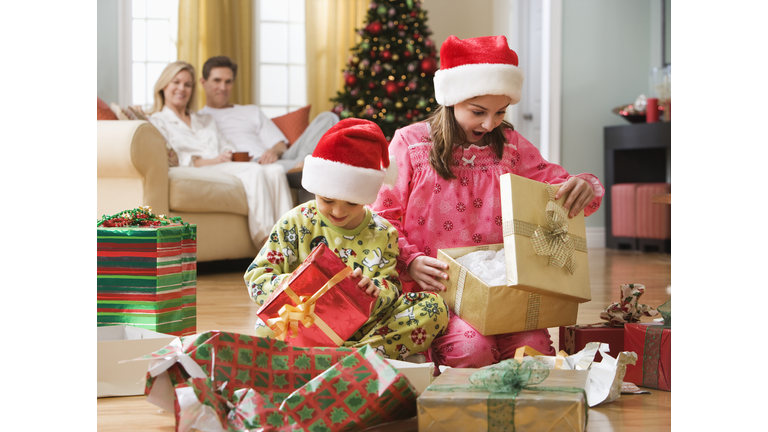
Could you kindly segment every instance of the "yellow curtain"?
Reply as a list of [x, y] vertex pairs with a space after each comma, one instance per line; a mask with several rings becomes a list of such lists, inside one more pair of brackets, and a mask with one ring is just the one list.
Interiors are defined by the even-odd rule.
[[[252, 66], [253, 26], [253, 0], [179, 0], [178, 59], [188, 62], [195, 67], [197, 78], [201, 78], [203, 65], [208, 58], [219, 55], [227, 55], [239, 66], [229, 103], [242, 104], [252, 104]], [[196, 90], [198, 109], [206, 105], [205, 94], [198, 82]]]
[[310, 120], [321, 112], [330, 110], [333, 106], [329, 99], [336, 96], [336, 92], [343, 88], [343, 72], [351, 54], [350, 48], [361, 41], [355, 30], [363, 26], [370, 0], [305, 0], [307, 75], [307, 101], [312, 105]]

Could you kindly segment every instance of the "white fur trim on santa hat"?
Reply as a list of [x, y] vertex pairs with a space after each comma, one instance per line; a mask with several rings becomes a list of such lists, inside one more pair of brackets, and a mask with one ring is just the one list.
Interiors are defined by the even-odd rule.
[[437, 71], [434, 77], [435, 94], [438, 104], [445, 106], [452, 106], [473, 97], [488, 95], [505, 95], [510, 97], [513, 105], [520, 101], [524, 75], [523, 71], [518, 67], [508, 64], [468, 64], [446, 69], [442, 69]]
[[325, 197], [365, 205], [372, 204], [376, 199], [385, 177], [385, 171], [358, 167], [334, 161], [318, 158], [308, 155], [305, 159], [302, 177], [302, 186], [306, 191]]

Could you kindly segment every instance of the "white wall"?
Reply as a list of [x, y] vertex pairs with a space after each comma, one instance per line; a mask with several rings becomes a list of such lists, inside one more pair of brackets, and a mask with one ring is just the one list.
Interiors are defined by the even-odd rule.
[[[562, 101], [562, 165], [571, 173], [590, 172], [601, 178], [604, 174], [603, 135], [605, 126], [626, 125], [626, 121], [612, 113], [612, 109], [618, 106], [631, 103], [641, 94], [649, 94], [649, 68], [661, 64], [661, 30], [660, 26], [661, 6], [659, 0], [568, 0], [563, 2]], [[587, 227], [604, 227], [604, 207], [586, 220]]]
[[97, 5], [97, 96], [107, 103], [118, 102], [118, 6], [119, 2], [116, 0], [98, 0]]

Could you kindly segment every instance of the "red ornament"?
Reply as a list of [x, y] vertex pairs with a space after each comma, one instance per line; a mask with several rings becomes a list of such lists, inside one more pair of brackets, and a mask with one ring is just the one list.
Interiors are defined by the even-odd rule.
[[356, 85], [357, 81], [357, 79], [354, 75], [350, 75], [346, 77], [345, 82], [348, 87], [352, 87]]
[[399, 89], [397, 85], [394, 81], [390, 81], [385, 84], [385, 90], [387, 94], [390, 98], [393, 94], [397, 93]]
[[406, 83], [404, 81], [400, 81], [396, 83], [398, 84], [397, 85], [398, 89], [402, 90], [403, 89], [406, 87]]
[[376, 85], [375, 82], [372, 81], [368, 83], [368, 88], [370, 89], [374, 89]]
[[415, 11], [412, 11], [410, 14], [411, 17], [416, 17], [417, 15]]
[[382, 24], [378, 21], [374, 21], [374, 22], [370, 24], [367, 28], [367, 29], [373, 36], [377, 36], [381, 31], [382, 29]]
[[429, 57], [422, 60], [420, 66], [422, 72], [429, 76], [434, 75], [437, 69], [437, 63], [434, 57]]
[[413, 116], [411, 112], [407, 112], [406, 114], [406, 118], [409, 120], [411, 120]]
[[381, 56], [382, 60], [387, 61], [389, 61], [392, 57], [392, 55], [390, 51], [388, 50], [384, 50], [386, 51], [381, 52]]
[[402, 24], [398, 24], [398, 26], [397, 26], [399, 30], [403, 30], [404, 28], [404, 24], [400, 23]]
[[381, 102], [377, 102], [376, 104], [377, 108], [381, 108], [383, 107], [383, 103]]
[[369, 53], [369, 54], [372, 59], [375, 59], [376, 57], [376, 55], [377, 51], [371, 50]]

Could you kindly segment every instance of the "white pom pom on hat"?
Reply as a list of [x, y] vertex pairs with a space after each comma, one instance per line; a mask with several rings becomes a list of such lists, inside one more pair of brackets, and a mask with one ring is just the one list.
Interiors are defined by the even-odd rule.
[[388, 153], [388, 142], [378, 125], [368, 120], [353, 118], [348, 118], [339, 122], [326, 132], [318, 143], [312, 155], [306, 156], [302, 178], [302, 185], [307, 191], [325, 197], [365, 205], [374, 203], [383, 184], [392, 187], [397, 179], [398, 171], [396, 161]]
[[454, 36], [450, 36], [442, 45], [440, 52], [440, 68], [434, 76], [435, 94], [438, 104], [445, 106], [452, 106], [473, 97], [488, 95], [504, 95], [509, 96], [513, 105], [520, 101], [524, 75], [523, 71], [518, 67], [518, 58], [516, 53], [510, 49], [505, 36], [489, 36], [461, 40]]

